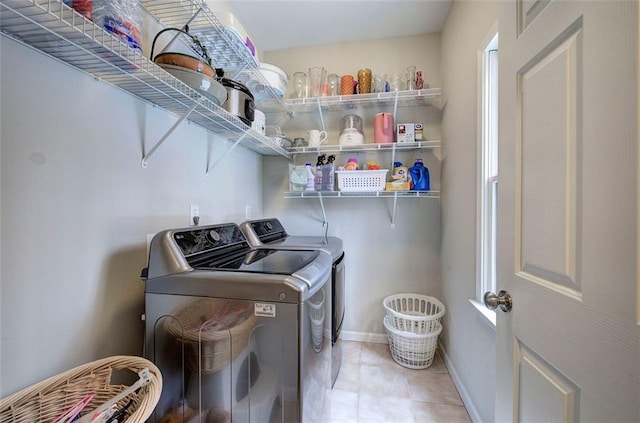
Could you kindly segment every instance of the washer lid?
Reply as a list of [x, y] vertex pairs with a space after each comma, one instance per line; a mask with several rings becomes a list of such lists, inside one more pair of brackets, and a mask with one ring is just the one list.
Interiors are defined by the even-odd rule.
[[265, 249], [254, 249], [245, 254], [228, 258], [224, 260], [216, 260], [200, 263], [194, 266], [195, 269], [202, 270], [233, 271], [248, 273], [260, 273], [288, 275], [292, 275], [312, 263], [319, 256], [319, 252], [315, 250], [287, 250]]

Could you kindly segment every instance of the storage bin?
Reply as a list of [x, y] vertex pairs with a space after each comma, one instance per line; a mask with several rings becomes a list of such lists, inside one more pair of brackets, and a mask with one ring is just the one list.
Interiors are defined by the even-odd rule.
[[399, 330], [393, 327], [392, 316], [386, 315], [383, 322], [387, 333], [388, 342], [392, 358], [401, 366], [412, 369], [423, 369], [432, 365], [437, 345], [438, 337], [442, 329], [441, 325], [436, 331], [426, 334], [417, 334]]
[[340, 171], [336, 171], [339, 191], [350, 192], [359, 192], [382, 191], [384, 190], [386, 181], [386, 174], [388, 173], [388, 169], [381, 169], [379, 170], [362, 170]]
[[306, 166], [302, 165], [295, 165], [289, 164], [289, 191], [296, 192], [304, 191], [308, 181]]
[[[162, 389], [162, 376], [158, 368], [151, 362], [141, 357], [133, 356], [112, 356], [79, 366], [35, 384], [0, 400], [0, 422], [24, 423], [43, 422], [52, 422], [65, 414], [76, 404], [91, 394], [95, 395], [82, 410], [82, 416], [110, 402], [116, 397], [121, 395], [124, 397], [116, 402], [118, 409], [122, 409], [129, 401], [133, 402], [127, 410], [128, 416], [123, 422], [130, 423], [144, 423], [152, 413], [160, 397]], [[124, 371], [128, 376], [144, 372], [146, 382], [136, 390], [127, 385], [111, 383], [113, 372], [119, 373]], [[133, 391], [126, 396], [126, 389]]]
[[441, 319], [445, 312], [445, 306], [436, 298], [424, 295], [408, 293], [401, 293], [388, 296], [383, 301], [386, 316], [389, 316], [392, 327], [398, 330], [418, 334], [428, 334], [439, 330], [441, 326]]

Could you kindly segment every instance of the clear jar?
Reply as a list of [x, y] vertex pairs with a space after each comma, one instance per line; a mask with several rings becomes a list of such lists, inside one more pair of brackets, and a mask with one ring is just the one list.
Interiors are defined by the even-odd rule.
[[399, 91], [403, 89], [403, 84], [401, 79], [399, 75], [395, 73], [391, 78], [389, 82], [389, 87], [390, 91]]
[[363, 68], [358, 71], [358, 92], [361, 94], [366, 94], [371, 92], [372, 82], [372, 73], [371, 69]]
[[305, 72], [295, 72], [293, 76], [294, 97], [299, 98], [303, 98], [307, 97], [307, 76]]
[[328, 75], [327, 79], [328, 83], [328, 95], [331, 96], [335, 96], [339, 94], [340, 90], [340, 80], [337, 74], [333, 73], [329, 75]]

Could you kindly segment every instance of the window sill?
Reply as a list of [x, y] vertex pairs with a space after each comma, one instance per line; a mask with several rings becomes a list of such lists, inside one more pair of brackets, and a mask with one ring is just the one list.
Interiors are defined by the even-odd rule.
[[488, 309], [485, 305], [473, 299], [469, 299], [469, 303], [475, 308], [478, 313], [483, 319], [491, 328], [495, 330], [496, 326], [496, 312]]

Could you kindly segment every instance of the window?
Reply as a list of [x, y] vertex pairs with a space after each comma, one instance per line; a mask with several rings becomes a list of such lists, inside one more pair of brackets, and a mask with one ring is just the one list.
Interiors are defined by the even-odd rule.
[[483, 303], [484, 292], [496, 292], [496, 253], [497, 219], [498, 153], [498, 36], [496, 32], [484, 49], [481, 62], [480, 141], [478, 163], [478, 199], [477, 276], [477, 301]]

